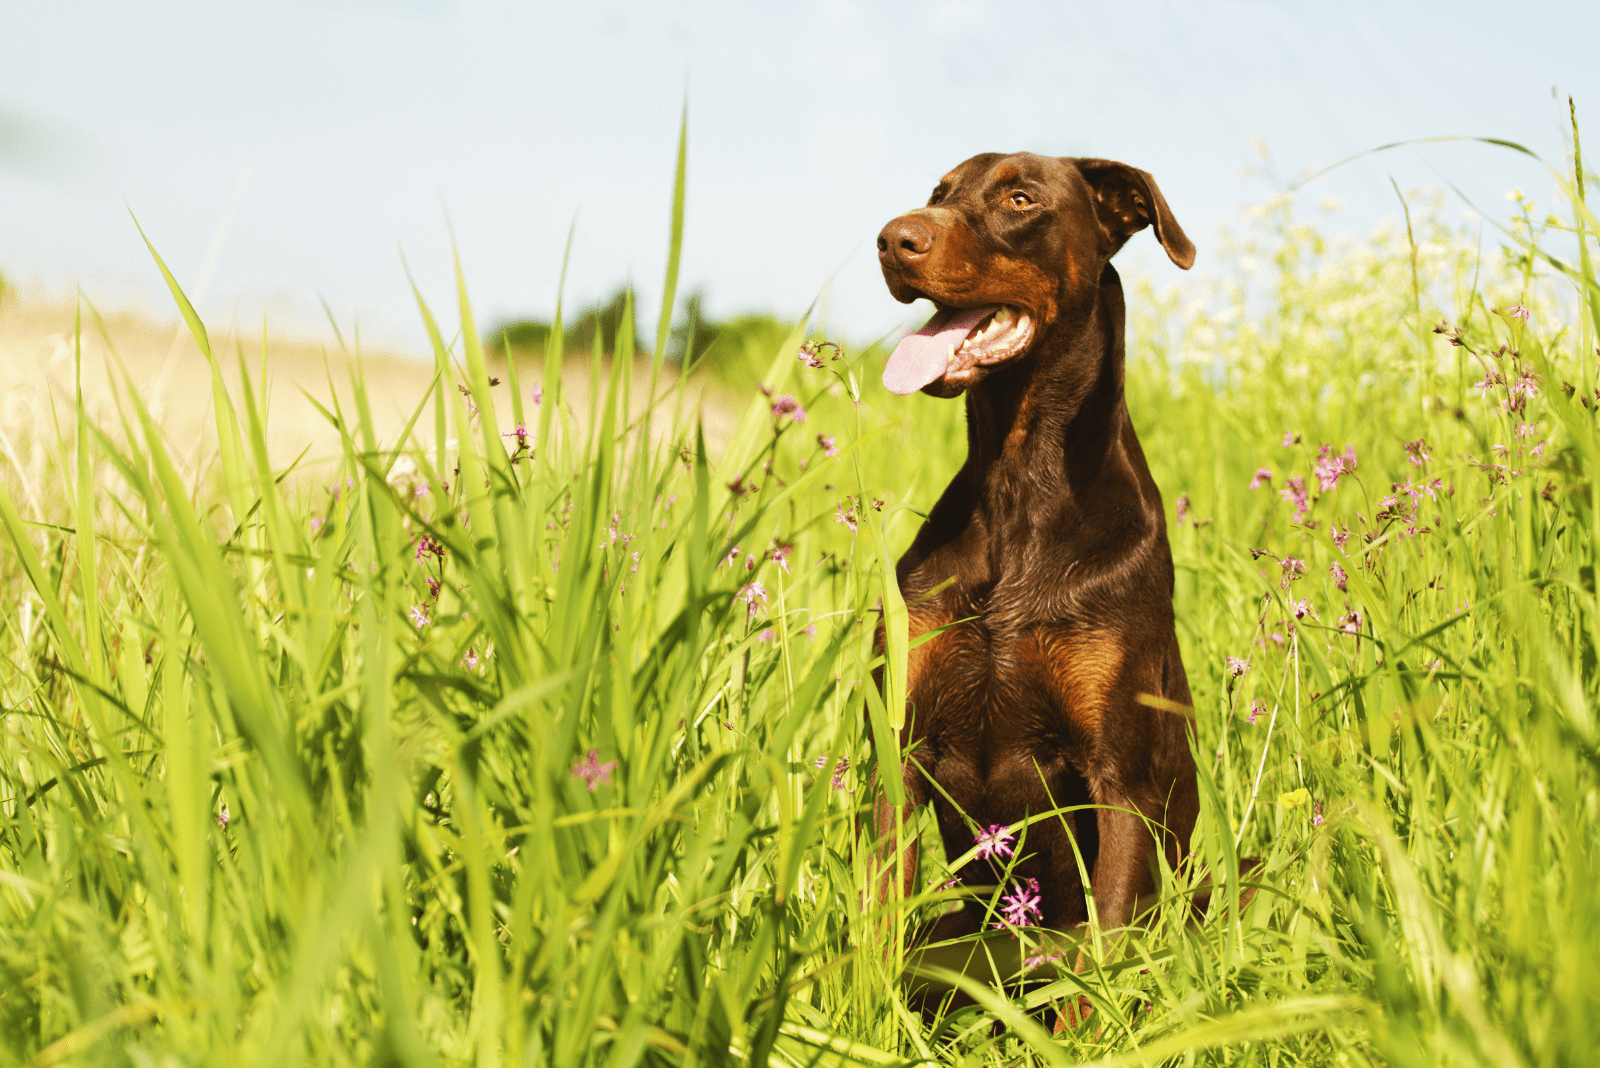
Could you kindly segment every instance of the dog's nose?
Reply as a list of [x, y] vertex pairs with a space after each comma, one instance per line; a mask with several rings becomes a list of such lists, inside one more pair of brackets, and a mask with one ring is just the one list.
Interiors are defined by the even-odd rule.
[[930, 250], [934, 239], [932, 231], [922, 222], [914, 217], [903, 216], [893, 220], [880, 231], [877, 242], [880, 259], [891, 257], [901, 260], [912, 259], [924, 255]]

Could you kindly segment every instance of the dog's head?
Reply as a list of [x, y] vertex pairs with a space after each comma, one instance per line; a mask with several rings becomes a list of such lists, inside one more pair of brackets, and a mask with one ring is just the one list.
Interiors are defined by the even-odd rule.
[[924, 206], [893, 219], [878, 235], [878, 255], [888, 288], [897, 300], [931, 299], [938, 309], [925, 327], [901, 341], [884, 370], [884, 384], [895, 393], [923, 392], [951, 398], [974, 385], [995, 368], [1027, 356], [1065, 317], [1091, 300], [1106, 263], [1134, 233], [1150, 225], [1173, 262], [1185, 270], [1193, 264], [1194, 250], [1149, 173], [1104, 159], [987, 153], [972, 157], [944, 176]]

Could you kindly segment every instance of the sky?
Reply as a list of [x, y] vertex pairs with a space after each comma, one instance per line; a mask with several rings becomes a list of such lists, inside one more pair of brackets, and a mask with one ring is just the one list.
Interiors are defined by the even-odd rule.
[[[1561, 164], [1568, 93], [1600, 142], [1600, 3], [1154, 1], [1046, 3], [797, 1], [781, 4], [683, 2], [554, 4], [416, 0], [212, 0], [201, 3], [0, 2], [0, 273], [26, 293], [65, 298], [78, 286], [100, 307], [175, 317], [135, 219], [214, 327], [330, 338], [322, 304], [370, 346], [422, 352], [426, 343], [403, 263], [436, 311], [452, 311], [452, 233], [480, 325], [554, 309], [569, 232], [566, 300], [581, 304], [633, 279], [648, 325], [660, 306], [679, 118], [689, 114], [686, 221], [680, 293], [701, 287], [715, 317], [759, 310], [797, 316], [825, 291], [820, 313], [831, 330], [861, 340], [895, 330], [917, 314], [889, 298], [875, 264], [874, 237], [886, 220], [923, 202], [941, 173], [980, 150], [1117, 158], [1151, 172], [1200, 252], [1194, 273], [1204, 273], [1219, 230], [1275, 190], [1272, 178], [1244, 173], [1264, 143], [1279, 184], [1388, 142], [1445, 135], [1508, 137]], [[1343, 203], [1329, 228], [1362, 235], [1399, 209], [1390, 179], [1405, 189], [1453, 183], [1488, 215], [1503, 214], [1512, 186], [1549, 205], [1553, 183], [1534, 161], [1482, 144], [1430, 144], [1371, 155], [1316, 179], [1306, 195]], [[1142, 234], [1118, 261], [1166, 286], [1180, 275]]]

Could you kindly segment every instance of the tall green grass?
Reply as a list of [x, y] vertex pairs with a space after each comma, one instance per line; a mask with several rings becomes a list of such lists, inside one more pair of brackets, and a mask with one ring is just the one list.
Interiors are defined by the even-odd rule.
[[[870, 686], [879, 605], [898, 602], [887, 565], [962, 457], [960, 406], [880, 391], [881, 349], [821, 350], [821, 369], [796, 360], [800, 329], [773, 352], [731, 439], [709, 450], [664, 354], [677, 275], [674, 250], [650, 376], [664, 398], [635, 421], [629, 391], [632, 309], [590, 344], [592, 395], [562, 396], [559, 321], [536, 386], [514, 360], [492, 385], [463, 283], [454, 298], [459, 334], [418, 299], [438, 378], [397, 441], [376, 438], [357, 364], [350, 407], [328, 410], [344, 448], [317, 481], [270, 466], [255, 354], [217, 351], [170, 273], [165, 277], [212, 370], [219, 455], [186, 470], [128, 382], [118, 424], [95, 426], [71, 412], [32, 441], [56, 488], [33, 505], [0, 491], [7, 609], [0, 616], [0, 1062], [20, 1064], [786, 1065], [989, 1064], [1590, 1064], [1600, 1046], [1600, 803], [1595, 555], [1600, 542], [1595, 343], [1600, 310], [1579, 166], [1563, 209], [1582, 255], [1552, 264], [1531, 204], [1498, 253], [1414, 202], [1405, 228], [1334, 246], [1277, 200], [1224, 248], [1227, 280], [1205, 294], [1133, 293], [1129, 404], [1169, 506], [1204, 803], [1195, 859], [1136, 938], [1089, 937], [1081, 970], [1005, 963], [1043, 950], [1034, 932], [1000, 932], [987, 943], [1003, 983], [968, 987], [980, 1004], [925, 1019], [907, 1001], [901, 933], [950, 903], [936, 843], [911, 901], [873, 902], [869, 806], [880, 781], [870, 742], [894, 715]], [[1221, 884], [1203, 921], [1189, 922], [1186, 888], [1213, 870]], [[1096, 1008], [1088, 1022], [1052, 1038], [1056, 1005], [1084, 995]], [[1358, 462], [1324, 491], [1312, 473], [1324, 444]], [[1241, 907], [1236, 857], [1263, 857], [1255, 897]], [[1281, 496], [1289, 478], [1306, 480], [1304, 510]], [[498, 391], [511, 393], [514, 426], [496, 422]], [[672, 247], [682, 238], [681, 154]]]

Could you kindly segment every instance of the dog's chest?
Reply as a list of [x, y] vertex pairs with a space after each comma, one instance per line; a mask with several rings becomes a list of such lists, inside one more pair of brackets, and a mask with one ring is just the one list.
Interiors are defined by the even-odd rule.
[[953, 596], [931, 608], [913, 609], [913, 634], [949, 624], [949, 628], [914, 651], [907, 683], [913, 737], [924, 740], [934, 754], [986, 761], [1057, 759], [1092, 739], [1103, 711], [1104, 694], [1113, 684], [1120, 668], [1119, 640], [1069, 620], [1019, 620], [1004, 600], [978, 604]]

